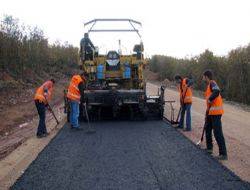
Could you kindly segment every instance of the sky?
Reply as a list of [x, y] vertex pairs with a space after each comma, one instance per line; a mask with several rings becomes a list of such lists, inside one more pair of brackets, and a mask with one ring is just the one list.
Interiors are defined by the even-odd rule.
[[[174, 56], [180, 58], [195, 56], [201, 54], [206, 49], [213, 51], [215, 55], [225, 55], [231, 50], [240, 46], [244, 46], [250, 43], [250, 0], [150, 0], [146, 1], [124, 0], [72, 0], [68, 1], [58, 0], [0, 0], [0, 14], [1, 18], [5, 14], [14, 16], [27, 25], [37, 26], [42, 29], [52, 44], [55, 40], [66, 41], [72, 44], [79, 47], [80, 40], [87, 29], [84, 27], [83, 23], [96, 18], [130, 18], [142, 22], [142, 38], [145, 48], [145, 55], [150, 56], [156, 54]], [[90, 34], [90, 37], [95, 44], [99, 46], [100, 50], [106, 51], [110, 49], [118, 49], [118, 40], [120, 39], [125, 52], [131, 52], [133, 44], [140, 42], [135, 33], [127, 34], [120, 33], [121, 37], [117, 37], [116, 34], [110, 33], [108, 34]], [[115, 22], [112, 26], [118, 26]]]

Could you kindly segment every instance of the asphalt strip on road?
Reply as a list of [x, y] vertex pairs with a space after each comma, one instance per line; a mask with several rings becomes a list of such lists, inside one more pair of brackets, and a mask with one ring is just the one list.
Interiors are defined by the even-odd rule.
[[[140, 189], [145, 190], [150, 189], [184, 189], [182, 190], [205, 189], [213, 190], [220, 189], [250, 189], [250, 184], [243, 181], [237, 176], [204, 151], [197, 147], [175, 129], [163, 121], [140, 121], [130, 122], [126, 121], [114, 122], [109, 121], [105, 122], [96, 122], [90, 124], [98, 131], [94, 134], [87, 134], [83, 131], [76, 131], [69, 128], [67, 123], [57, 135], [32, 163], [24, 173], [11, 188], [12, 190], [30, 189], [34, 190], [55, 189], [89, 190], [102, 189], [116, 189], [127, 190]], [[82, 127], [86, 129], [87, 123], [82, 123]]]

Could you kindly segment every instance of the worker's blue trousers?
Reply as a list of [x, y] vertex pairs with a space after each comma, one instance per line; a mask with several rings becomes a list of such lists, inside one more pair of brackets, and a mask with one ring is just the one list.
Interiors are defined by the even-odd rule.
[[78, 117], [79, 119], [79, 103], [76, 101], [72, 101], [71, 99], [70, 104], [70, 109], [71, 107], [70, 112], [70, 120], [71, 126], [76, 128], [80, 127], [79, 124]]
[[183, 128], [184, 119], [185, 115], [185, 111], [186, 113], [186, 130], [190, 130], [189, 131], [191, 130], [191, 108], [192, 104], [184, 104], [181, 111], [180, 123], [179, 127], [182, 128]]

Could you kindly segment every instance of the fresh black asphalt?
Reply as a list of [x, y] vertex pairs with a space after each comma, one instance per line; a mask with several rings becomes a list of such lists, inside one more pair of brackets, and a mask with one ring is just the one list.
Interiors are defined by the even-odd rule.
[[[97, 129], [97, 134], [85, 134], [84, 131], [73, 131], [66, 125], [45, 149], [41, 152], [36, 160], [32, 163], [19, 180], [13, 185], [11, 189], [20, 190], [34, 190], [38, 189], [45, 190], [49, 189], [54, 190], [79, 190], [112, 189], [116, 190], [120, 189], [125, 190], [170, 189], [197, 190], [206, 189], [213, 190], [220, 189], [224, 190], [229, 189], [250, 189], [250, 185], [240, 179], [204, 151], [198, 148], [172, 127], [162, 121], [130, 122], [123, 121], [119, 122], [96, 122], [91, 124]], [[86, 128], [86, 124], [83, 122], [82, 127]]]

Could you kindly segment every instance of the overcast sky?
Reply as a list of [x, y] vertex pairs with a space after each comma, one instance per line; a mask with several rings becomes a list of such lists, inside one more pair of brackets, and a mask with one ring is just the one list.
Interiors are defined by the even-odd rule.
[[[247, 45], [250, 41], [250, 0], [156, 0], [152, 1], [128, 0], [99, 0], [72, 0], [68, 1], [56, 0], [0, 0], [0, 15], [8, 14], [18, 18], [26, 24], [32, 25], [36, 25], [42, 29], [51, 42], [56, 40], [67, 41], [75, 46], [79, 46], [79, 42], [84, 32], [83, 22], [96, 18], [131, 18], [142, 22], [143, 26], [142, 36], [147, 55], [160, 54], [169, 55], [179, 57], [194, 56], [199, 54], [206, 49], [210, 49], [217, 55], [225, 55], [232, 49], [241, 46]], [[100, 37], [95, 37], [96, 33], [90, 36], [96, 44], [105, 49], [105, 45], [100, 41]], [[135, 41], [127, 39], [132, 35], [123, 35], [122, 44]], [[118, 38], [113, 35], [113, 41], [117, 42]], [[125, 50], [130, 49], [130, 46]]]

